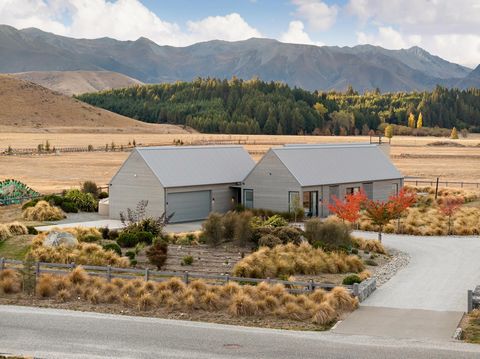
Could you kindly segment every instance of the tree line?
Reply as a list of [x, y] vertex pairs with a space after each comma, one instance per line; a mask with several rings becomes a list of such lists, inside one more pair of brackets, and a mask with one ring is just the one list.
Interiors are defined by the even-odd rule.
[[347, 135], [365, 134], [384, 129], [387, 124], [393, 124], [399, 127], [412, 128], [412, 117], [417, 125], [419, 116], [423, 128], [449, 128], [466, 129], [472, 132], [480, 132], [480, 89], [461, 90], [444, 88], [438, 85], [432, 92], [411, 92], [381, 93], [377, 90], [360, 94], [350, 87], [346, 92], [331, 92], [308, 91], [278, 82], [265, 82], [258, 79], [246, 80], [235, 78], [230, 79], [198, 78], [191, 82], [179, 82], [137, 86], [80, 95], [77, 98], [92, 105], [143, 121], [153, 123], [166, 123], [189, 126], [201, 132], [216, 133], [297, 135], [302, 134]]

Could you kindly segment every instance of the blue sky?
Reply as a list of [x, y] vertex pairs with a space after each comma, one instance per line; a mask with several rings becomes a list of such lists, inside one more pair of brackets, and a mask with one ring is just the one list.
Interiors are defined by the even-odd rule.
[[475, 68], [480, 61], [480, 0], [173, 0], [0, 0], [0, 23], [11, 25], [18, 28], [35, 27], [61, 35], [79, 38], [95, 38], [108, 36], [120, 40], [134, 40], [141, 36], [147, 37], [161, 45], [186, 46], [197, 42], [217, 39], [236, 41], [254, 37], [274, 38], [284, 42], [317, 45], [353, 46], [367, 43], [391, 49], [408, 48], [412, 46], [419, 46], [434, 54], [451, 61]]

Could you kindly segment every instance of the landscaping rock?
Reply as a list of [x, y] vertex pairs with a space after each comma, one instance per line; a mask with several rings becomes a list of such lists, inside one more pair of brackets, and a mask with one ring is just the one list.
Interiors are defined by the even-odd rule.
[[384, 284], [390, 279], [401, 269], [407, 266], [410, 260], [410, 256], [406, 253], [388, 248], [388, 251], [392, 257], [390, 261], [381, 266], [375, 268], [372, 275], [376, 280], [376, 286], [377, 288]]
[[69, 247], [75, 247], [78, 243], [78, 241], [74, 235], [70, 233], [66, 232], [61, 232], [53, 231], [48, 234], [43, 243], [44, 246], [56, 247], [62, 245]]

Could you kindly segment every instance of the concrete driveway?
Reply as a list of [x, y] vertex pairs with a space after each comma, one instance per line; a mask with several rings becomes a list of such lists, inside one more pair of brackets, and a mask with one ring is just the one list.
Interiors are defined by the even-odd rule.
[[[450, 339], [467, 307], [467, 290], [473, 288], [480, 283], [480, 237], [427, 237], [396, 235], [384, 235], [384, 245], [409, 253], [411, 259], [409, 265], [400, 271], [388, 282], [381, 287], [362, 304], [362, 309], [354, 313], [336, 327], [335, 331], [339, 333], [364, 333], [372, 335], [414, 338]], [[355, 232], [355, 235], [376, 240], [376, 233]]]

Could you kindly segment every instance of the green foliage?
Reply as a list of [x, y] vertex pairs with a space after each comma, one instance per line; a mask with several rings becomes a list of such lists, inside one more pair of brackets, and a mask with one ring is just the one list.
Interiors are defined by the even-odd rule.
[[150, 263], [156, 266], [160, 270], [166, 262], [168, 253], [168, 246], [167, 242], [161, 239], [154, 240], [154, 244], [146, 250], [146, 255]]
[[138, 242], [137, 237], [135, 232], [121, 232], [117, 240], [117, 244], [121, 247], [127, 248], [131, 248], [135, 246]]
[[88, 193], [92, 194], [95, 198], [97, 198], [99, 193], [99, 189], [96, 183], [92, 181], [87, 181], [83, 182], [81, 190], [84, 193]]
[[319, 219], [315, 218], [307, 221], [305, 225], [305, 235], [309, 242], [315, 247], [322, 247], [330, 250], [342, 248], [348, 248], [352, 246], [352, 240], [349, 227], [343, 222], [332, 220], [327, 220], [323, 222]]
[[31, 226], [27, 226], [28, 234], [31, 235], [37, 235], [38, 233], [38, 231], [34, 228], [36, 227]]
[[278, 237], [282, 242], [284, 244], [290, 243], [299, 244], [302, 242], [302, 238], [303, 232], [299, 229], [295, 227], [290, 226], [286, 226], [284, 227], [279, 227], [274, 229], [274, 235]]
[[362, 282], [361, 278], [357, 275], [356, 274], [352, 274], [345, 277], [342, 282], [343, 285], [352, 285], [355, 283], [360, 283]]
[[119, 236], [119, 231], [117, 230], [110, 230], [108, 234], [108, 239], [113, 240], [117, 240], [117, 239]]
[[76, 204], [74, 202], [70, 201], [63, 201], [60, 205], [60, 207], [64, 212], [69, 213], [78, 213], [78, 208]]
[[194, 260], [193, 256], [189, 255], [182, 257], [181, 265], [184, 266], [189, 266], [193, 264]]
[[372, 266], [378, 266], [378, 263], [372, 259], [367, 259], [363, 262], [367, 265]]
[[103, 247], [106, 250], [110, 250], [116, 253], [120, 256], [122, 255], [122, 251], [120, 246], [116, 243], [110, 243], [103, 245]]
[[94, 196], [90, 193], [85, 193], [77, 189], [72, 189], [67, 191], [65, 195], [65, 199], [75, 204], [80, 211], [89, 212], [94, 212], [97, 210], [98, 204]]
[[288, 225], [288, 223], [283, 217], [278, 214], [276, 214], [266, 219], [263, 223], [264, 226], [283, 227]]
[[98, 194], [98, 199], [104, 199], [109, 197], [109, 194], [106, 192], [103, 191]]
[[99, 241], [101, 238], [93, 234], [90, 234], [83, 236], [81, 239], [82, 242], [86, 242], [90, 243]]
[[131, 250], [127, 251], [126, 250], [125, 256], [129, 258], [131, 260], [135, 259], [136, 254], [135, 251]]
[[102, 234], [102, 238], [105, 239], [109, 239], [110, 229], [106, 226], [107, 227], [103, 227], [99, 228], [100, 233]]

